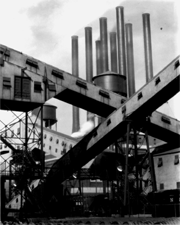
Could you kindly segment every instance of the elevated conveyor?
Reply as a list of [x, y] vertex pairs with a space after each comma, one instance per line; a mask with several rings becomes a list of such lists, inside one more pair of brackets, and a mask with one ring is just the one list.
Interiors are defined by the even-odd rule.
[[[169, 142], [174, 141], [179, 147], [179, 138], [180, 130], [178, 121], [160, 113], [154, 111], [178, 92], [180, 87], [179, 82], [179, 56], [174, 60], [163, 70], [141, 89], [128, 100], [121, 96], [98, 87], [72, 75], [47, 64], [2, 45], [0, 45], [0, 85], [0, 100], [1, 102], [0, 109], [6, 109], [18, 111], [29, 111], [43, 104], [48, 100], [53, 97], [84, 109], [103, 117], [107, 117], [105, 121], [96, 128], [84, 138], [73, 148], [54, 164], [44, 185], [45, 196], [47, 197], [47, 201], [64, 180], [92, 159], [120, 137], [126, 133], [127, 122], [131, 121], [137, 125], [137, 128], [143, 128], [148, 129], [148, 134], [162, 140]], [[146, 128], [146, 116], [150, 116], [150, 122]]]
[[[126, 100], [126, 98], [117, 94], [96, 86], [82, 79], [65, 72], [57, 68], [40, 61], [3, 45], [0, 45], [0, 85], [1, 83], [0, 92], [0, 109], [20, 111], [29, 111], [43, 104], [48, 100], [53, 97], [57, 99], [79, 107], [102, 117], [106, 117], [119, 108]], [[152, 136], [156, 133], [155, 137], [167, 142], [171, 141], [178, 140], [180, 132], [180, 122], [158, 112], [154, 112], [151, 116], [151, 122], [149, 125], [149, 129]]]
[[[147, 124], [146, 118], [151, 115], [151, 113], [172, 97], [179, 92], [180, 88], [180, 68], [179, 57], [178, 57], [170, 63], [166, 68], [159, 73], [147, 84], [128, 100], [118, 109], [114, 112], [101, 124], [86, 136], [52, 166], [51, 170], [47, 178], [45, 187], [46, 193], [46, 201], [48, 201], [48, 196], [52, 195], [52, 193], [55, 193], [56, 188], [59, 188], [61, 183], [66, 179], [74, 172], [75, 172], [101, 152], [107, 147], [117, 140], [117, 139], [126, 134], [127, 130], [127, 124], [132, 121], [137, 127], [146, 126]], [[156, 131], [152, 136], [156, 136]], [[151, 136], [151, 129], [149, 133]], [[179, 139], [176, 141], [180, 141]]]

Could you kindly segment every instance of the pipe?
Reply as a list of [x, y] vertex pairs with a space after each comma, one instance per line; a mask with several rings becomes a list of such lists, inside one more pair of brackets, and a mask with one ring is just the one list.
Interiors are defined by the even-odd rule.
[[134, 67], [134, 60], [133, 43], [133, 37], [132, 24], [129, 23], [125, 25], [126, 31], [126, 43], [127, 59], [127, 69], [128, 91], [128, 97], [131, 97], [135, 92], [135, 84]]
[[[85, 44], [86, 54], [85, 52], [86, 56], [86, 80], [91, 83], [92, 83], [93, 73], [93, 62], [92, 45], [92, 28], [90, 27], [85, 27]], [[87, 112], [87, 120], [92, 120], [94, 123], [94, 116], [91, 112]]]
[[86, 79], [88, 82], [92, 82], [93, 74], [93, 64], [92, 49], [92, 28], [90, 27], [85, 27], [85, 41], [86, 57]]
[[145, 61], [146, 77], [146, 82], [149, 82], [153, 77], [153, 68], [152, 53], [151, 36], [150, 19], [150, 14], [146, 13], [144, 13], [143, 15], [142, 13], [143, 23], [143, 31], [144, 43], [145, 57]]
[[116, 8], [116, 13], [117, 29], [117, 34], [118, 46], [118, 50], [119, 70], [119, 74], [121, 75], [125, 75], [126, 77], [126, 66], [125, 49], [125, 34], [124, 29], [125, 31], [124, 24], [124, 7], [119, 6], [117, 7]]
[[110, 32], [110, 45], [111, 61], [111, 71], [118, 73], [116, 72], [118, 72], [117, 61], [117, 43], [116, 36], [116, 32]]
[[[78, 49], [78, 36], [72, 36], [72, 75], [77, 76], [78, 78], [79, 74], [79, 66]], [[79, 108], [75, 106], [73, 106], [72, 109], [72, 114], [73, 118], [71, 119], [73, 119], [72, 132], [73, 133], [78, 131], [80, 127], [79, 118]]]
[[102, 73], [101, 60], [101, 42], [102, 41], [98, 40], [94, 43], [96, 43], [96, 74], [98, 75]]
[[108, 43], [107, 26], [107, 18], [103, 17], [102, 17], [98, 20], [100, 20], [100, 32], [101, 48], [101, 58], [102, 68], [102, 72], [105, 72], [109, 70], [108, 67], [109, 69], [108, 62]]

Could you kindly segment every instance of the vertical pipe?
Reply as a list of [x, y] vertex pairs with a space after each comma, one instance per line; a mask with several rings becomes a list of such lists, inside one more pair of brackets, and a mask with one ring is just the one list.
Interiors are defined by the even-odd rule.
[[98, 40], [96, 42], [96, 74], [98, 75], [102, 73], [101, 60], [101, 42], [102, 41]]
[[92, 28], [90, 27], [85, 27], [85, 41], [86, 57], [86, 79], [88, 82], [92, 82], [93, 72], [93, 64], [92, 49]]
[[124, 7], [119, 6], [117, 7], [116, 8], [116, 12], [117, 28], [117, 34], [118, 46], [118, 50], [119, 70], [119, 74], [121, 75], [125, 75], [126, 77], [126, 67], [125, 50], [125, 34], [124, 29], [125, 31], [124, 24]]
[[111, 71], [118, 73], [117, 60], [117, 43], [116, 36], [116, 32], [110, 32], [110, 45], [111, 61]]
[[[86, 80], [91, 83], [92, 83], [93, 73], [93, 62], [92, 45], [92, 28], [90, 27], [85, 27], [85, 45], [86, 53], [85, 51], [86, 57]], [[94, 121], [93, 114], [89, 112], [87, 112], [87, 120], [91, 119], [90, 118]]]
[[127, 69], [128, 91], [128, 97], [131, 97], [135, 92], [135, 85], [134, 68], [134, 61], [133, 44], [133, 39], [132, 24], [129, 23], [125, 25], [126, 29], [126, 42], [127, 58]]
[[[79, 66], [78, 49], [78, 36], [72, 36], [72, 75], [77, 76], [78, 78], [79, 74]], [[79, 108], [75, 106], [73, 106], [72, 110], [73, 116], [73, 120], [72, 133], [73, 133], [79, 130], [80, 126], [79, 125]]]
[[152, 80], [153, 74], [153, 68], [152, 53], [151, 36], [150, 19], [150, 14], [146, 13], [145, 12], [142, 16], [143, 20], [143, 31], [144, 43], [145, 57], [145, 61], [146, 77], [146, 82], [148, 82], [151, 78]]
[[102, 17], [98, 20], [100, 20], [100, 32], [101, 48], [101, 55], [102, 63], [101, 61], [102, 65], [102, 72], [104, 72], [108, 71], [109, 66], [108, 65], [108, 43], [107, 26], [107, 18], [103, 17]]

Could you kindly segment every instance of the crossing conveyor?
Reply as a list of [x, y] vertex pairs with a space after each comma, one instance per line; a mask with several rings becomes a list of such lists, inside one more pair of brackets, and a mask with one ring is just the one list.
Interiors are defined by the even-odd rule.
[[53, 165], [44, 184], [44, 189], [46, 198], [51, 197], [56, 188], [74, 172], [80, 168], [110, 145], [120, 137], [126, 133], [127, 123], [132, 120], [140, 129], [147, 129], [146, 122], [146, 118], [149, 117], [150, 121], [148, 125], [148, 134], [154, 137], [162, 140], [166, 142], [174, 142], [179, 146], [180, 125], [178, 121], [163, 114], [155, 111], [159, 107], [177, 93], [180, 88], [179, 75], [179, 68], [180, 62], [178, 57], [174, 60], [143, 87], [138, 91], [129, 99], [109, 91], [96, 86], [61, 70], [55, 67], [51, 66], [17, 51], [0, 44], [0, 85], [0, 100], [1, 102], [0, 109], [20, 111], [29, 111], [44, 104], [48, 100], [53, 97], [59, 100], [69, 103], [105, 118], [104, 122], [102, 123], [86, 136], [76, 145]]
[[[81, 108], [105, 118], [120, 107], [126, 100], [125, 97], [99, 87], [80, 78], [72, 75], [55, 67], [38, 60], [8, 47], [0, 44], [0, 102], [1, 100], [0, 109], [6, 110], [23, 111], [23, 112], [32, 110], [44, 104], [48, 100], [53, 97], [57, 99]], [[155, 134], [156, 138], [160, 139], [166, 142], [179, 140], [179, 131], [180, 123], [175, 119], [156, 111], [152, 113], [148, 112], [151, 117], [151, 121], [148, 128], [151, 134]], [[155, 82], [157, 88], [159, 85], [159, 77]], [[167, 73], [169, 66], [163, 70]], [[159, 100], [155, 97], [154, 104]], [[139, 98], [142, 93], [138, 90]], [[141, 98], [137, 103], [138, 105], [141, 101]]]
[[[179, 63], [180, 58], [177, 57], [163, 70], [159, 73], [150, 81], [135, 94], [110, 115], [106, 118], [104, 122], [97, 127], [86, 136], [52, 166], [51, 170], [48, 175], [46, 182], [46, 199], [48, 199], [48, 195], [52, 195], [56, 188], [74, 172], [75, 172], [92, 159], [106, 148], [117, 140], [117, 139], [126, 134], [127, 130], [127, 124], [132, 121], [138, 126], [136, 127], [141, 127], [147, 124], [146, 118], [149, 117], [151, 122], [151, 115], [155, 110], [172, 97], [179, 92], [180, 88], [179, 84], [180, 82], [180, 70]], [[158, 136], [158, 132], [150, 129], [148, 131], [149, 135]], [[180, 141], [179, 136], [176, 142]]]

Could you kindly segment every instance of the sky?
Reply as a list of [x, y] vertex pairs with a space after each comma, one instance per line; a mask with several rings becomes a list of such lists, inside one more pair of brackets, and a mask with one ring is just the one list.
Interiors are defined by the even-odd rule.
[[[150, 13], [151, 25], [152, 52], [153, 58], [153, 70], [155, 75], [176, 57], [180, 52], [180, 44], [178, 40], [180, 32], [178, 20], [180, 22], [179, 9], [179, 0], [128, 0], [124, 1], [120, 0], [5, 0], [0, 0], [1, 10], [0, 16], [1, 28], [0, 43], [31, 56], [65, 71], [71, 73], [71, 37], [76, 34], [79, 38], [79, 77], [85, 79], [85, 33], [84, 28], [88, 26], [92, 27], [93, 41], [93, 64], [94, 76], [96, 75], [95, 52], [95, 41], [99, 39], [100, 30], [99, 29], [99, 17], [107, 17], [108, 32], [116, 31], [116, 12], [115, 8], [118, 6], [124, 6], [124, 11], [125, 23], [132, 23], [133, 27], [134, 60], [135, 68], [136, 91], [145, 84], [145, 71], [142, 17], [142, 13]], [[58, 131], [70, 135], [72, 130], [72, 106], [62, 102], [53, 99], [49, 102], [57, 106]], [[180, 120], [180, 96], [179, 94], [166, 103], [158, 110], [168, 115]], [[8, 113], [1, 110], [0, 115], [4, 122], [14, 118], [12, 114], [7, 118]], [[80, 123], [82, 124], [86, 119], [86, 114], [84, 110], [80, 110]]]

